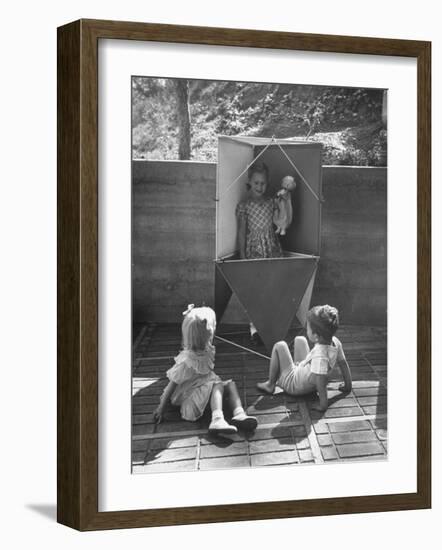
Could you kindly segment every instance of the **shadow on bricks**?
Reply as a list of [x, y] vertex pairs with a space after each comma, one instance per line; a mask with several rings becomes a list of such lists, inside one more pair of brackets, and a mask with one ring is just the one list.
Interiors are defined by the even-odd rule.
[[[248, 433], [240, 431], [232, 436], [216, 436], [208, 434], [208, 429], [211, 419], [210, 403], [206, 408], [202, 416], [194, 422], [183, 420], [180, 414], [180, 408], [169, 403], [165, 409], [162, 423], [156, 423], [153, 417], [154, 411], [159, 404], [161, 395], [168, 381], [163, 372], [159, 378], [140, 378], [135, 376], [133, 380], [134, 390], [132, 405], [132, 465], [142, 465], [155, 464], [159, 462], [169, 462], [189, 459], [194, 456], [196, 447], [201, 443], [214, 445], [221, 449], [227, 448], [233, 444], [248, 438]], [[232, 417], [226, 402], [224, 408], [225, 419], [229, 422]], [[242, 386], [241, 381], [236, 381], [238, 387]], [[151, 376], [155, 373], [151, 372]]]

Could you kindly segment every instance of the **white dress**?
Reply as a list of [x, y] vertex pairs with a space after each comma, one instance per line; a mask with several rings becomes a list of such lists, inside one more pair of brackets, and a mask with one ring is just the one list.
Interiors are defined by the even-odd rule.
[[185, 349], [178, 354], [175, 358], [175, 365], [167, 371], [166, 375], [169, 380], [177, 384], [170, 401], [173, 405], [180, 406], [180, 410], [182, 418], [189, 421], [194, 421], [201, 417], [209, 401], [213, 385], [222, 381], [214, 372], [214, 366], [215, 348], [210, 343], [206, 350], [196, 352], [192, 350]]

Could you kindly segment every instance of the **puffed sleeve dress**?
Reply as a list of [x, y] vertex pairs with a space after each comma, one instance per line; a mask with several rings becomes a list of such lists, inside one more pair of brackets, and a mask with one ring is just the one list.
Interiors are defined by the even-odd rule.
[[177, 385], [171, 397], [171, 403], [176, 406], [179, 406], [182, 418], [189, 421], [194, 421], [201, 417], [209, 401], [213, 385], [222, 381], [214, 372], [214, 361], [215, 351], [214, 346], [209, 345], [207, 349], [203, 351], [196, 351], [185, 349], [180, 352], [175, 358], [175, 363], [173, 367], [167, 371], [166, 375], [169, 380], [177, 384]]

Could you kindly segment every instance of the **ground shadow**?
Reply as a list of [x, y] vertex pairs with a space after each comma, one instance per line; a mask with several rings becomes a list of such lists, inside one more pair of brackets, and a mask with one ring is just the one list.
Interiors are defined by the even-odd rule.
[[[208, 430], [211, 419], [210, 405], [207, 406], [205, 412], [197, 421], [191, 422], [181, 419], [180, 409], [169, 403], [166, 409], [161, 423], [155, 423], [153, 416], [154, 412], [160, 401], [161, 394], [168, 381], [165, 376], [166, 368], [163, 373], [160, 378], [154, 380], [148, 385], [135, 392], [132, 399], [132, 465], [147, 465], [157, 460], [160, 454], [169, 449], [178, 449], [195, 445], [194, 439], [202, 436], [207, 442], [222, 448], [228, 447], [242, 438], [247, 438], [250, 433], [240, 431], [233, 436], [208, 434]], [[229, 422], [231, 418], [231, 412], [226, 404], [224, 408], [225, 418]], [[239, 377], [229, 376], [240, 388], [242, 383]], [[141, 380], [142, 376], [133, 375], [133, 381]]]
[[26, 504], [25, 507], [30, 510], [37, 513], [42, 516], [46, 518], [51, 520], [56, 521], [57, 517], [57, 508], [56, 504], [35, 504]]
[[[325, 431], [318, 431], [317, 424], [322, 430], [321, 421], [327, 422], [327, 416], [316, 408], [315, 403], [319, 404], [316, 392], [298, 397], [290, 396], [281, 391], [271, 396], [256, 390], [256, 382], [264, 380], [261, 376], [265, 373], [263, 358], [256, 362], [243, 359], [250, 356], [232, 346], [222, 347], [216, 352], [219, 363], [216, 371], [223, 380], [232, 379], [237, 385], [247, 413], [258, 417], [258, 429], [253, 433], [241, 432], [232, 436], [215, 436], [207, 434], [211, 418], [210, 406], [197, 422], [188, 422], [181, 419], [179, 408], [168, 405], [162, 424], [154, 424], [153, 413], [159, 403], [161, 394], [167, 383], [166, 372], [173, 364], [173, 354], [178, 343], [176, 336], [178, 327], [155, 340], [157, 348], [148, 350], [147, 342], [139, 360], [139, 364], [133, 377], [135, 388], [132, 413], [133, 427], [132, 465], [147, 465], [157, 464], [156, 468], [174, 462], [189, 463], [191, 458], [195, 456], [196, 447], [211, 444], [223, 450], [240, 441], [254, 441], [272, 439], [281, 444], [281, 450], [287, 446], [290, 436], [298, 450], [298, 443], [305, 445], [311, 435], [319, 434], [319, 439], [328, 440]], [[379, 438], [379, 431], [386, 428], [386, 415], [380, 414], [387, 411], [378, 405], [386, 400], [374, 400], [387, 391], [381, 384], [378, 391], [371, 387], [370, 401], [365, 404], [377, 406], [363, 414], [370, 414], [372, 424]], [[363, 407], [354, 393], [337, 392], [337, 387], [343, 377], [336, 371], [331, 378], [332, 386], [329, 398], [329, 408], [350, 396], [357, 402], [342, 407], [359, 408], [358, 415]], [[248, 337], [248, 327], [236, 327], [229, 333], [220, 330], [220, 336], [227, 336], [240, 346]], [[292, 350], [294, 337], [304, 332], [298, 328], [290, 331], [287, 340]], [[280, 450], [269, 444], [269, 452], [276, 452]], [[256, 348], [260, 353], [266, 353], [263, 345]], [[228, 407], [225, 407], [225, 418], [229, 420]], [[242, 447], [236, 444], [233, 449], [237, 451]], [[331, 442], [323, 445], [337, 447]], [[155, 353], [160, 356], [155, 361]], [[213, 456], [218, 456], [215, 450]]]

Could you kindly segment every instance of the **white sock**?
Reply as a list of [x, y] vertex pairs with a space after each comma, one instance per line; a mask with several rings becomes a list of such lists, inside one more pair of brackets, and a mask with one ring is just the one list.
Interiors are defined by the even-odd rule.
[[212, 411], [212, 420], [216, 420], [222, 418], [220, 419], [224, 419], [223, 411], [220, 409], [216, 409]]
[[245, 411], [244, 411], [243, 407], [239, 406], [240, 407], [236, 407], [233, 411], [233, 416], [234, 418], [239, 417], [245, 417], [246, 415]]

